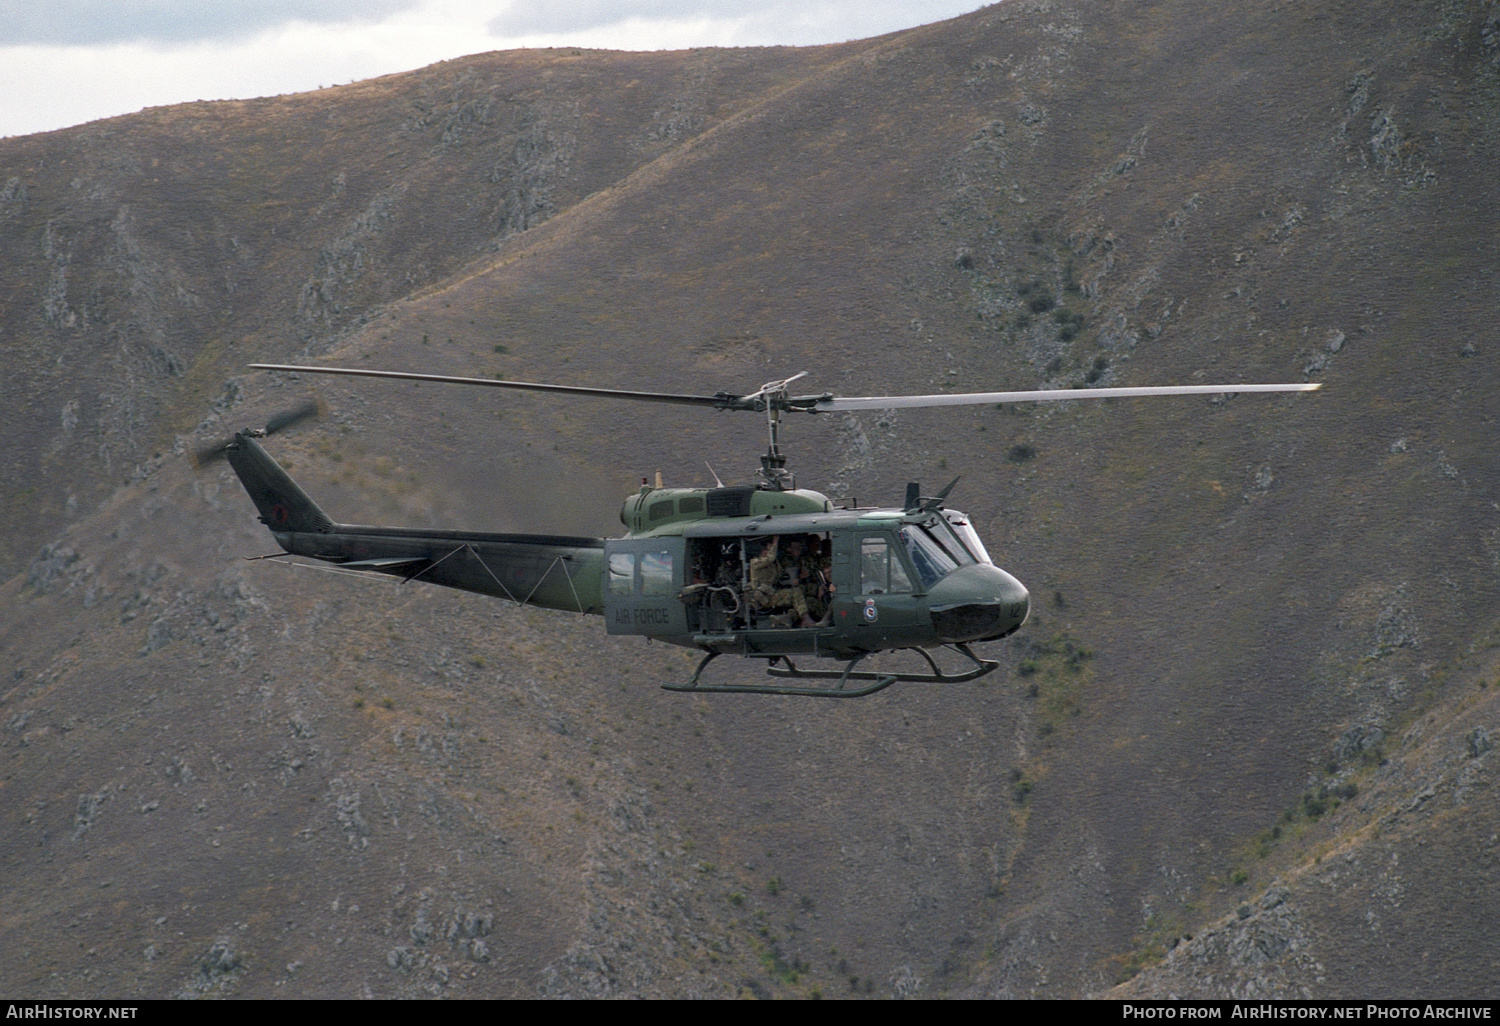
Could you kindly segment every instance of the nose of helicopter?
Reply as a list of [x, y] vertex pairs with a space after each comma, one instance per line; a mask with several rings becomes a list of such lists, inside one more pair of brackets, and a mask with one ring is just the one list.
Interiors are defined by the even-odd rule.
[[941, 640], [950, 643], [990, 640], [1008, 636], [1021, 627], [1029, 614], [1029, 595], [1022, 583], [1004, 570], [989, 564], [971, 564], [956, 569], [933, 585], [928, 594], [928, 607], [934, 628]]

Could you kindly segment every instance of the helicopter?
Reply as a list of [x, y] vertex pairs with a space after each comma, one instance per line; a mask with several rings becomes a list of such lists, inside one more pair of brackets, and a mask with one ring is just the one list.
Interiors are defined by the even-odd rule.
[[[308, 557], [347, 572], [387, 575], [603, 618], [608, 635], [640, 636], [704, 653], [689, 681], [661, 685], [678, 692], [767, 694], [838, 698], [862, 698], [899, 683], [952, 684], [978, 679], [999, 667], [970, 648], [1017, 632], [1030, 614], [1026, 586], [994, 563], [968, 517], [945, 503], [958, 478], [931, 497], [910, 483], [901, 507], [837, 506], [823, 493], [798, 487], [779, 443], [780, 424], [785, 414], [1112, 398], [1313, 391], [1319, 383], [1115, 387], [841, 398], [830, 393], [793, 395], [790, 388], [806, 371], [745, 394], [686, 395], [343, 367], [252, 363], [255, 370], [434, 382], [763, 413], [770, 441], [752, 486], [700, 488], [664, 488], [660, 474], [624, 500], [620, 515], [626, 534], [610, 539], [550, 535], [428, 530], [335, 523], [255, 440], [316, 414], [309, 403], [205, 452], [226, 457], [282, 551], [249, 559]], [[765, 660], [770, 684], [705, 683], [707, 665], [725, 653]], [[906, 649], [926, 660], [926, 671], [862, 670], [867, 656]], [[967, 661], [959, 671], [944, 672], [929, 652], [947, 648]], [[795, 663], [794, 656], [839, 660], [842, 668], [818, 669]]]

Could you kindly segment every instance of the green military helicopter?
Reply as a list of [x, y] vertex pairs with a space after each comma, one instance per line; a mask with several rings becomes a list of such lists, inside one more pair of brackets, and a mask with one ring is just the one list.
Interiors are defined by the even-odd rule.
[[[615, 539], [408, 529], [335, 524], [255, 440], [312, 414], [308, 405], [210, 451], [227, 457], [283, 552], [325, 561], [338, 567], [462, 589], [547, 608], [603, 616], [609, 634], [643, 636], [705, 653], [689, 681], [662, 687], [687, 693], [730, 692], [846, 698], [867, 696], [897, 683], [959, 683], [991, 673], [999, 663], [978, 657], [969, 646], [1014, 634], [1029, 616], [1029, 592], [1016, 578], [994, 564], [967, 516], [944, 503], [956, 480], [932, 497], [911, 483], [901, 508], [836, 507], [823, 493], [797, 487], [778, 442], [782, 414], [1108, 398], [1316, 390], [1319, 384], [1198, 385], [839, 398], [829, 394], [793, 395], [788, 387], [805, 374], [768, 383], [750, 394], [682, 395], [337, 367], [254, 364], [255, 369], [449, 383], [764, 413], [770, 440], [754, 487], [667, 488], [645, 482], [621, 507], [626, 536]], [[776, 682], [760, 685], [703, 683], [704, 668], [723, 653], [763, 659]], [[867, 656], [889, 650], [912, 650], [927, 661], [927, 673], [860, 669]], [[943, 672], [927, 650], [949, 648], [968, 660], [960, 672]], [[796, 665], [794, 655], [841, 660], [842, 669], [819, 670]]]

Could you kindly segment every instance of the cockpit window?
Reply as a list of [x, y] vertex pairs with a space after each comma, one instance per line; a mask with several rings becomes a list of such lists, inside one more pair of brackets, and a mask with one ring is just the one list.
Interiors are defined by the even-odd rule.
[[912, 591], [912, 586], [898, 555], [892, 551], [885, 536], [867, 535], [861, 539], [861, 590], [863, 594], [908, 593]]
[[925, 529], [916, 525], [906, 525], [900, 531], [913, 565], [924, 588], [929, 587], [959, 565], [959, 561]]

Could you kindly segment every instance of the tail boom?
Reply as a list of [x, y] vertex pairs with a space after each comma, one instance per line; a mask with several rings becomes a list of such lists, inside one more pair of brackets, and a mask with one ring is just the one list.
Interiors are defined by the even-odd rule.
[[581, 537], [425, 530], [340, 524], [331, 520], [249, 434], [241, 431], [225, 454], [276, 541], [287, 553], [329, 562], [350, 570], [383, 574], [579, 613], [602, 614], [603, 539]]

